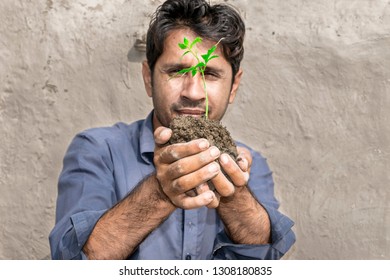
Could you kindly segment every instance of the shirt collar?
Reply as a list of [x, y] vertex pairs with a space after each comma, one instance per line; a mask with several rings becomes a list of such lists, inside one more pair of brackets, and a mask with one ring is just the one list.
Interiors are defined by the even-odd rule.
[[140, 129], [140, 139], [139, 137], [140, 144], [139, 142], [141, 156], [144, 161], [149, 163], [153, 163], [153, 155], [155, 147], [154, 137], [153, 132], [153, 114], [154, 110], [152, 110], [146, 118], [143, 123]]

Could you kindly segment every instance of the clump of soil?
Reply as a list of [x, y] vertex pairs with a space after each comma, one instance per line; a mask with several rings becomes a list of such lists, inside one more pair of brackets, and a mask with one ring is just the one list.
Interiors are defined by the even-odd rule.
[[237, 157], [237, 150], [236, 145], [229, 132], [219, 121], [211, 120], [206, 120], [204, 117], [200, 118], [196, 118], [189, 116], [180, 116], [173, 119], [170, 125], [170, 129], [172, 129], [173, 133], [170, 140], [170, 144], [181, 143], [189, 142], [189, 141], [201, 138], [204, 138], [208, 140], [211, 146], [216, 146], [222, 153], [226, 153], [230, 155], [235, 161]]
[[[170, 125], [170, 129], [172, 129], [173, 133], [168, 144], [184, 143], [193, 140], [203, 138], [207, 139], [211, 146], [215, 146], [223, 153], [228, 153], [235, 161], [238, 154], [236, 145], [229, 132], [219, 121], [205, 119], [204, 117], [200, 118], [196, 118], [189, 116], [180, 116], [173, 119]], [[188, 191], [185, 193], [190, 196], [196, 196], [197, 192], [195, 189]], [[211, 190], [215, 191], [215, 187], [210, 180], [208, 184]], [[226, 174], [222, 169], [222, 173]], [[229, 180], [231, 179], [227, 176]]]

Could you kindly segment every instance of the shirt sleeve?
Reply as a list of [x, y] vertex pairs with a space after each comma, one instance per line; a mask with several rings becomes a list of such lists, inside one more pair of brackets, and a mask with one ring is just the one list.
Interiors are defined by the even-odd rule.
[[56, 217], [56, 223], [49, 237], [52, 259], [84, 259], [86, 258], [82, 251], [84, 245], [98, 220], [116, 201], [114, 182], [112, 171], [112, 165], [109, 148], [103, 139], [98, 140], [90, 135], [83, 133], [76, 136], [69, 147], [64, 159], [64, 166], [59, 178]]
[[292, 220], [278, 211], [279, 204], [274, 195], [274, 184], [271, 172], [265, 159], [258, 153], [245, 146], [247, 148], [251, 150], [253, 160], [248, 185], [255, 197], [268, 213], [271, 225], [271, 244], [257, 245], [235, 244], [230, 240], [225, 231], [220, 232], [216, 238], [214, 246], [214, 259], [233, 259], [237, 260], [254, 259], [260, 259], [269, 260], [280, 259], [291, 247], [295, 242], [295, 235], [292, 229], [294, 224]]

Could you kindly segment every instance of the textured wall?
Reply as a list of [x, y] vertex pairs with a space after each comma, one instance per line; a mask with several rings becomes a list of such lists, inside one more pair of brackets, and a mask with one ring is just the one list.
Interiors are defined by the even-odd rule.
[[[241, 10], [247, 24], [246, 55], [243, 64], [245, 75], [236, 103], [230, 108], [224, 122], [236, 138], [250, 144], [266, 156], [275, 176], [277, 197], [282, 202], [282, 210], [296, 221], [297, 242], [286, 259], [390, 259], [390, 157], [390, 0], [293, 0], [289, 1], [271, 0], [229, 0]], [[160, 1], [48, 0], [24, 1], [2, 0], [0, 4], [0, 133], [2, 143], [0, 150], [0, 259], [41, 259], [49, 256], [48, 235], [54, 222], [57, 177], [61, 169], [64, 152], [75, 133], [89, 127], [113, 124], [118, 121], [130, 122], [145, 116], [151, 108], [151, 102], [144, 92], [140, 74], [140, 63], [144, 54], [134, 49], [134, 43], [144, 35], [151, 14]]]

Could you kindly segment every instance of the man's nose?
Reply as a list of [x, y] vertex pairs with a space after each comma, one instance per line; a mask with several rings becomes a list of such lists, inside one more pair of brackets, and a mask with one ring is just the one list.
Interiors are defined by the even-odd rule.
[[200, 73], [198, 73], [194, 76], [191, 75], [191, 73], [187, 73], [185, 79], [184, 87], [181, 94], [183, 98], [184, 97], [191, 100], [196, 100], [196, 101], [200, 100], [205, 99], [204, 85], [203, 84], [202, 77]]

